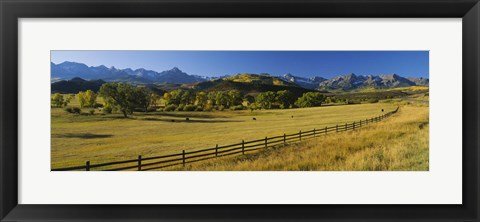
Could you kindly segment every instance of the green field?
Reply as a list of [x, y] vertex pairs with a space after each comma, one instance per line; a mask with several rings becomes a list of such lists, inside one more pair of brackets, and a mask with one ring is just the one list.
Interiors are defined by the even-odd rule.
[[[383, 108], [387, 112], [394, 110], [397, 106], [398, 100], [383, 103], [363, 104], [280, 110], [230, 111], [196, 112], [159, 112], [141, 113], [137, 112], [132, 116], [126, 119], [120, 114], [103, 115], [97, 110], [94, 115], [83, 114], [79, 115], [66, 113], [62, 108], [52, 108], [51, 121], [52, 148], [51, 153], [51, 168], [57, 168], [82, 165], [88, 160], [93, 164], [121, 160], [134, 159], [139, 155], [146, 157], [181, 152], [181, 150], [193, 150], [213, 147], [217, 144], [222, 145], [237, 143], [243, 139], [250, 140], [279, 135], [303, 131], [356, 121], [381, 115]], [[71, 105], [75, 105], [77, 101], [72, 101]], [[89, 108], [81, 111], [87, 113]]]

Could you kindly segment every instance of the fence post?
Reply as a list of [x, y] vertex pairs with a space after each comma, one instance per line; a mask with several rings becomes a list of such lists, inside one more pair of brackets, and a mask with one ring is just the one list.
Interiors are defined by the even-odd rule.
[[338, 134], [338, 123], [336, 126], [336, 131]]
[[285, 147], [286, 145], [286, 133], [284, 133], [283, 138], [283, 143]]
[[90, 171], [90, 161], [86, 161], [86, 171]]
[[348, 131], [348, 123], [345, 123], [345, 131]]
[[302, 133], [300, 129], [299, 134], [299, 140], [303, 139], [302, 138]]
[[313, 132], [314, 137], [316, 137], [316, 127], [315, 129], [314, 127]]
[[325, 132], [325, 136], [327, 133], [327, 125], [324, 130]]
[[141, 171], [141, 165], [142, 167], [141, 160], [142, 162], [142, 157], [140, 154], [138, 157], [138, 171]]
[[218, 157], [218, 144], [216, 144], [215, 152], [215, 156]]
[[266, 136], [265, 138], [265, 147], [266, 149], [268, 144], [267, 143], [268, 138]]
[[242, 153], [244, 156], [244, 140], [242, 140]]
[[185, 161], [186, 163], [185, 158], [185, 150], [182, 150], [182, 164], [184, 168], [185, 166]]
[[353, 130], [355, 130], [355, 120], [352, 125], [353, 125]]
[[360, 127], [362, 127], [362, 120], [360, 120]]

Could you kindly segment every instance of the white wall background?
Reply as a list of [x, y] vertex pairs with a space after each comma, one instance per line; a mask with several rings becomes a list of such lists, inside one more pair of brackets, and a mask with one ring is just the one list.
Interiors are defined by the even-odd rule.
[[[461, 82], [462, 68], [461, 19], [19, 19], [19, 26], [19, 125], [19, 204], [179, 204], [187, 203], [200, 204], [235, 204], [284, 204], [288, 203], [323, 204], [461, 204], [462, 125]], [[430, 171], [426, 172], [87, 172], [50, 172], [50, 50], [430, 50]], [[34, 113], [27, 111], [26, 107], [38, 107]], [[449, 101], [450, 106], [443, 106], [442, 101]], [[442, 87], [448, 87], [449, 91], [442, 91]], [[165, 35], [166, 31], [177, 35]]]

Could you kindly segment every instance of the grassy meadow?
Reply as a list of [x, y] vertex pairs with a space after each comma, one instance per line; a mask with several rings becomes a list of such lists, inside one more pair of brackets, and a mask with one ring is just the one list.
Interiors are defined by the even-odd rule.
[[[52, 168], [83, 164], [87, 160], [94, 162], [103, 162], [124, 159], [132, 159], [140, 155], [145, 157], [179, 152], [184, 149], [191, 150], [213, 147], [217, 144], [222, 145], [237, 143], [243, 139], [248, 140], [258, 139], [267, 136], [276, 136], [285, 133], [294, 133], [300, 130], [307, 130], [351, 122], [380, 115], [382, 108], [389, 112], [397, 107], [392, 104], [377, 103], [356, 105], [322, 107], [284, 110], [228, 111], [198, 112], [164, 112], [136, 113], [132, 117], [125, 119], [120, 114], [106, 115], [76, 115], [67, 113], [61, 108], [52, 108]], [[186, 121], [187, 116], [190, 120]]]
[[216, 171], [429, 171], [429, 138], [428, 107], [424, 106], [402, 105], [397, 113], [384, 121], [367, 126], [358, 130], [317, 137], [301, 143], [292, 144], [285, 147], [281, 146], [270, 148], [260, 152], [216, 160], [195, 163], [182, 167], [177, 167], [173, 170]]

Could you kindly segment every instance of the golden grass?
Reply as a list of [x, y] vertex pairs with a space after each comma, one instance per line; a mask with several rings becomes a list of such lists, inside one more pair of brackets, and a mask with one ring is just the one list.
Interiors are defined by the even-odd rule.
[[196, 163], [182, 167], [171, 168], [171, 170], [216, 171], [429, 171], [429, 111], [427, 106], [402, 106], [398, 113], [381, 122], [364, 127], [359, 130], [333, 134], [311, 139], [306, 142], [273, 148], [252, 154]]
[[[69, 114], [59, 108], [52, 108], [51, 121], [51, 167], [56, 168], [83, 165], [88, 159], [93, 164], [121, 160], [134, 159], [139, 155], [147, 157], [181, 152], [181, 150], [195, 150], [213, 147], [217, 144], [222, 145], [237, 143], [244, 139], [245, 141], [280, 135], [284, 133], [289, 134], [337, 124], [362, 120], [380, 115], [383, 108], [386, 112], [396, 109], [396, 104], [377, 103], [375, 104], [366, 104], [282, 110], [264, 110], [251, 112], [247, 110], [240, 111], [190, 112], [172, 112], [138, 113], [127, 119], [122, 118], [121, 114], [101, 115], [97, 112], [93, 115], [79, 115]], [[191, 121], [185, 121], [186, 116]], [[254, 116], [256, 121], [252, 120]]]

